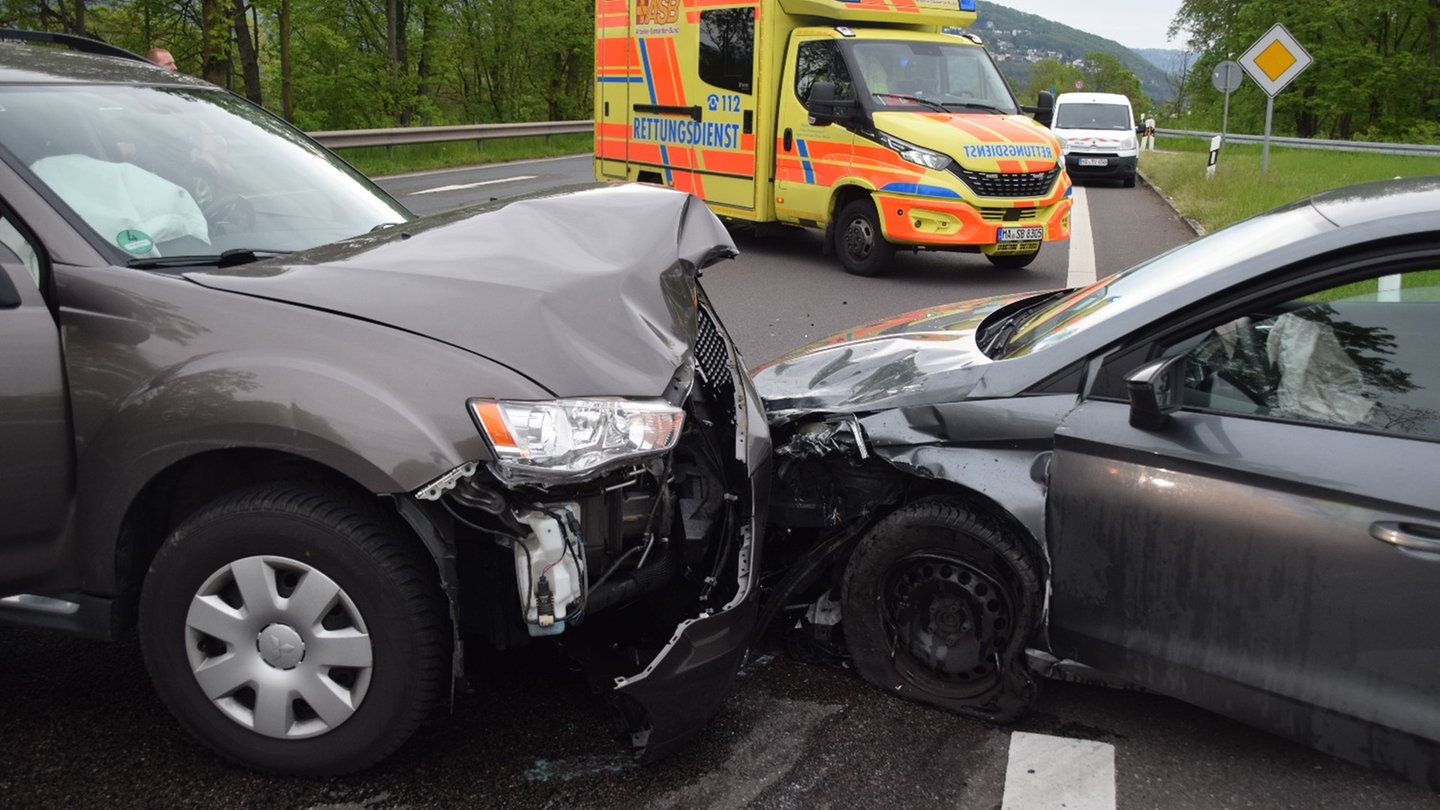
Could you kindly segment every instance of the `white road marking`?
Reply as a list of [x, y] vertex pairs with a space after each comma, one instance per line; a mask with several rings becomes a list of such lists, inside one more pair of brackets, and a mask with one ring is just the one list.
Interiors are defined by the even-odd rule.
[[1106, 743], [1015, 731], [1012, 736], [1001, 810], [1116, 810], [1115, 786], [1114, 746]]
[[1071, 237], [1069, 241], [1069, 268], [1067, 278], [1067, 288], [1088, 285], [1096, 280], [1096, 267], [1094, 241], [1091, 226], [1087, 198], [1083, 188], [1072, 186], [1073, 207], [1071, 213]]
[[516, 176], [464, 184], [447, 185], [411, 192], [406, 196], [413, 196], [417, 195], [450, 191], [463, 190], [487, 185], [535, 179], [536, 176]]

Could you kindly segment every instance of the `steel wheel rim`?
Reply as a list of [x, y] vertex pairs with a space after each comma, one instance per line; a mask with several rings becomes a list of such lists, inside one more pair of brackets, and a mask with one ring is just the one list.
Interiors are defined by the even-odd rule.
[[844, 244], [847, 254], [857, 261], [863, 261], [868, 258], [874, 246], [875, 234], [868, 220], [863, 217], [856, 217], [847, 225], [844, 236]]
[[997, 681], [1001, 652], [1010, 640], [1014, 627], [1014, 598], [992, 573], [973, 563], [940, 554], [917, 552], [895, 561], [884, 579], [880, 608], [896, 667], [907, 679], [941, 696], [960, 699], [987, 690]]
[[313, 737], [329, 732], [349, 719], [360, 707], [372, 679], [374, 651], [366, 623], [352, 599], [330, 578], [310, 564], [279, 556], [251, 556], [228, 563], [208, 577], [190, 601], [185, 620], [185, 647], [192, 674], [203, 693], [224, 715], [246, 729], [270, 738], [292, 740]]

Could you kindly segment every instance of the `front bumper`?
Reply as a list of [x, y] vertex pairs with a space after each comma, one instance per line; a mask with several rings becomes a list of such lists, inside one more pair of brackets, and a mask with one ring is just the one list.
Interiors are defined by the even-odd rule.
[[[1066, 170], [1072, 177], [1091, 178], [1129, 178], [1135, 176], [1138, 157], [1133, 155], [1125, 156], [1114, 154], [1096, 154], [1072, 153], [1065, 155]], [[1092, 165], [1097, 161], [1104, 161], [1103, 165]]]
[[878, 192], [873, 195], [887, 240], [895, 244], [947, 248], [996, 245], [1000, 240], [1001, 228], [1035, 226], [1043, 228], [1043, 242], [1069, 239], [1072, 200], [1068, 193], [1050, 202], [997, 201], [992, 205], [982, 204], [978, 207], [958, 199], [933, 198]]

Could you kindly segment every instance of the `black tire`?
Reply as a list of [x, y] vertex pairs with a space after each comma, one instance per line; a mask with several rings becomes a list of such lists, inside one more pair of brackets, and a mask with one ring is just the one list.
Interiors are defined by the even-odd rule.
[[1137, 177], [1135, 173], [1131, 173], [1123, 178], [1123, 184], [1125, 188], [1134, 188], [1137, 184]]
[[1030, 265], [1038, 257], [1039, 249], [1033, 252], [1021, 254], [1016, 253], [1004, 254], [987, 254], [986, 257], [993, 266], [1002, 269], [1022, 269]]
[[304, 484], [275, 484], [225, 496], [191, 517], [172, 534], [149, 567], [140, 602], [140, 638], [146, 664], [158, 692], [181, 723], [207, 746], [242, 765], [266, 772], [317, 776], [349, 773], [374, 764], [399, 747], [423, 721], [442, 694], [450, 670], [448, 619], [434, 563], [417, 543], [408, 542], [397, 523], [360, 500]]
[[1042, 595], [1042, 572], [1029, 553], [994, 520], [957, 501], [938, 498], [909, 503], [878, 523], [856, 547], [843, 579], [842, 610], [845, 641], [860, 676], [887, 693], [995, 722], [1012, 721], [1030, 708], [1038, 693], [1038, 683], [1026, 664], [1025, 647], [1038, 625]]
[[887, 269], [895, 251], [895, 246], [885, 239], [874, 204], [867, 198], [852, 200], [841, 211], [834, 228], [834, 248], [844, 269], [851, 274], [868, 277], [879, 275]]

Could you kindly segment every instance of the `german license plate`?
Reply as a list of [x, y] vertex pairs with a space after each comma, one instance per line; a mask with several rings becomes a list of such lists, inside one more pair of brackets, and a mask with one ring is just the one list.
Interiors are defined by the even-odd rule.
[[1043, 240], [1044, 228], [1039, 226], [1028, 226], [1024, 227], [1002, 227], [998, 229], [997, 242], [1030, 242]]
[[1078, 160], [1078, 165], [1085, 167], [1103, 167], [1108, 165], [1108, 159], [1104, 158], [1085, 158], [1083, 157]]

